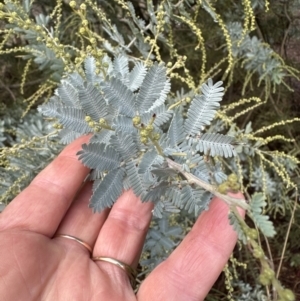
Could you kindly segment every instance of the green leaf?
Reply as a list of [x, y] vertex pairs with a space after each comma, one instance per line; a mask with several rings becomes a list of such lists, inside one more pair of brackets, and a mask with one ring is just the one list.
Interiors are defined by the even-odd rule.
[[194, 189], [189, 185], [187, 185], [182, 188], [182, 202], [184, 205], [184, 209], [189, 211], [187, 212], [189, 213], [193, 213], [193, 211], [196, 217], [201, 211], [208, 209], [208, 205], [210, 201], [211, 197], [209, 193], [205, 194], [203, 190], [198, 189]]

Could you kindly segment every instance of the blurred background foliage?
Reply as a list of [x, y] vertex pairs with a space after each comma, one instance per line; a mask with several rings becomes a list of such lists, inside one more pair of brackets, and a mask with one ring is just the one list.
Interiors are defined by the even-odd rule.
[[[240, 1], [199, 1], [187, 0], [169, 1], [131, 0], [136, 16], [145, 23], [144, 37], [155, 38], [155, 28], [147, 28], [147, 24], [156, 23], [153, 16], [161, 6], [166, 11], [169, 4], [178, 8], [178, 14], [165, 17], [165, 31], [157, 36], [157, 51], [151, 54], [158, 60], [158, 52], [163, 62], [175, 62], [186, 56], [184, 67], [178, 69], [172, 80], [172, 93], [185, 95], [189, 89], [195, 90], [210, 76], [225, 83], [226, 91], [220, 113], [230, 119], [231, 130], [235, 134], [239, 131], [250, 133], [266, 127], [271, 127], [260, 135], [263, 139], [281, 134], [286, 139], [274, 139], [264, 146], [264, 150], [272, 152], [281, 151], [295, 159], [284, 165], [295, 186], [289, 188], [273, 170], [262, 171], [259, 165], [245, 168], [243, 184], [247, 196], [264, 189], [268, 199], [267, 212], [271, 217], [277, 232], [275, 239], [268, 240], [261, 236], [261, 243], [283, 285], [292, 289], [300, 301], [300, 223], [300, 214], [297, 190], [299, 185], [300, 133], [299, 121], [300, 113], [299, 95], [300, 91], [299, 73], [300, 61], [300, 3], [296, 0], [268, 1], [258, 0]], [[58, 45], [65, 45], [60, 50], [51, 45], [28, 25], [9, 19], [6, 15], [0, 14], [0, 179], [0, 202], [5, 205], [28, 184], [34, 176], [56, 156], [63, 147], [51, 133], [53, 129], [37, 112], [36, 107], [47, 100], [53, 94], [65, 72], [69, 72], [79, 64], [94, 46], [80, 34], [83, 19], [67, 0], [49, 1], [3, 1], [0, 12], [16, 12], [21, 18], [23, 12], [27, 12], [31, 21], [49, 31], [52, 41], [55, 37]], [[86, 14], [90, 30], [97, 38], [96, 47], [105, 53], [111, 54], [127, 51], [129, 56], [140, 58], [144, 61], [150, 47], [147, 43], [125, 50], [130, 43], [143, 40], [138, 25], [133, 29], [128, 21], [129, 13], [122, 0], [109, 1], [97, 0], [96, 2], [86, 1], [77, 1], [77, 7], [82, 3], [91, 5]], [[238, 245], [232, 259], [212, 290], [206, 300], [278, 300], [272, 295], [271, 287], [262, 287], [256, 282], [260, 267], [247, 249]], [[154, 222], [148, 238], [142, 263], [146, 266], [154, 265], [165, 258], [164, 252], [172, 249], [192, 226], [194, 220], [192, 216], [171, 217], [168, 225], [161, 221]], [[157, 246], [158, 259], [153, 261], [149, 253], [153, 243]], [[252, 97], [260, 98], [256, 103], [240, 101]], [[270, 126], [281, 122], [281, 126]], [[180, 224], [181, 229], [172, 227]], [[168, 241], [168, 235], [172, 237], [172, 241]], [[147, 268], [141, 275], [147, 274]], [[247, 263], [246, 269], [242, 263]]]

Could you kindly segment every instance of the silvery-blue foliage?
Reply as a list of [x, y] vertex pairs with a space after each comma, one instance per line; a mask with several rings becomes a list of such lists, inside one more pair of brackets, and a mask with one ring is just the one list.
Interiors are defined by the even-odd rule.
[[[161, 217], [166, 212], [177, 212], [183, 209], [196, 215], [207, 209], [212, 195], [201, 188], [189, 184], [180, 173], [166, 166], [166, 157], [180, 164], [187, 170], [207, 182], [221, 182], [222, 174], [220, 170], [208, 170], [202, 155], [229, 157], [236, 155], [232, 137], [214, 133], [205, 133], [205, 127], [211, 123], [223, 95], [222, 82], [213, 83], [211, 79], [201, 86], [201, 94], [194, 95], [185, 119], [177, 108], [168, 109], [166, 101], [171, 88], [165, 65], [156, 63], [149, 67], [139, 62], [134, 62], [134, 67], [130, 70], [128, 56], [118, 54], [112, 61], [107, 55], [102, 59], [108, 66], [104, 77], [102, 73], [96, 74], [95, 58], [88, 57], [84, 63], [85, 78], [76, 72], [63, 79], [54, 96], [45, 104], [39, 107], [39, 111], [59, 122], [64, 129], [60, 132], [61, 141], [67, 143], [83, 134], [92, 134], [90, 142], [84, 145], [78, 155], [82, 163], [93, 170], [89, 179], [95, 180], [90, 205], [96, 212], [112, 206], [125, 188], [131, 187], [136, 195], [144, 201], [154, 201], [154, 215]], [[168, 103], [175, 102], [169, 97]]]

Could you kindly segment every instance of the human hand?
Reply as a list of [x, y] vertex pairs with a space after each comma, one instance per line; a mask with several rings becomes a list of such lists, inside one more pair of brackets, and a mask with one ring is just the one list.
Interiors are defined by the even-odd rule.
[[0, 215], [0, 296], [3, 301], [61, 300], [84, 301], [100, 300], [125, 301], [174, 301], [203, 300], [218, 277], [227, 261], [236, 243], [236, 234], [228, 222], [228, 206], [216, 197], [212, 200], [209, 211], [202, 213], [190, 232], [174, 252], [151, 273], [140, 286], [138, 293], [134, 294], [127, 275], [122, 269], [111, 263], [92, 260], [86, 247], [73, 240], [54, 236], [58, 234], [68, 234], [79, 238], [92, 247], [92, 256], [106, 256], [120, 260], [136, 269], [152, 215], [153, 203], [143, 203], [130, 191], [125, 191], [112, 208], [105, 210], [99, 214], [93, 214], [87, 203], [91, 195], [91, 182], [82, 184], [89, 171], [78, 161], [76, 154], [82, 144], [87, 142], [88, 137], [81, 137], [65, 148], [61, 154], [33, 180], [31, 184], [10, 203]]

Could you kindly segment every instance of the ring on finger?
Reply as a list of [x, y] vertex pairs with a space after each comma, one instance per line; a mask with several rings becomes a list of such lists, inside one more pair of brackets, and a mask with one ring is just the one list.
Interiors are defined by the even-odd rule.
[[90, 253], [91, 256], [93, 250], [92, 249], [88, 244], [79, 238], [76, 237], [71, 235], [63, 234], [58, 234], [53, 237], [61, 237], [76, 241], [77, 242], [85, 247]]
[[129, 278], [131, 285], [133, 289], [135, 288], [136, 284], [137, 271], [129, 265], [128, 265], [125, 263], [116, 259], [109, 257], [101, 256], [97, 256], [92, 258], [93, 261], [103, 261], [111, 263], [119, 267], [125, 271]]

